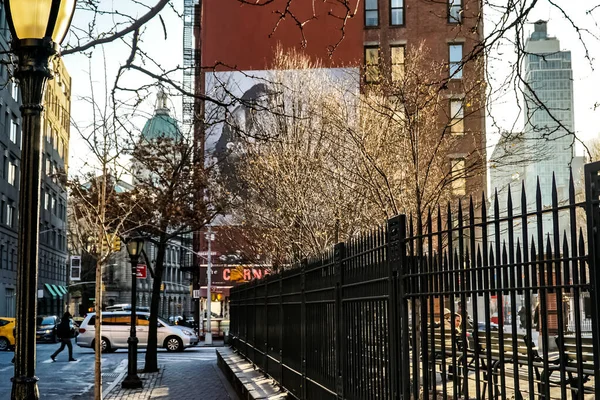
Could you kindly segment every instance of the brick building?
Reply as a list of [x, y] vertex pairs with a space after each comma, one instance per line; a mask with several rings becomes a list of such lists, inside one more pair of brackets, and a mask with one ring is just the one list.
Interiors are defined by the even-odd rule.
[[[197, 17], [202, 22], [196, 26], [196, 63], [204, 66], [196, 82], [196, 90], [200, 93], [210, 93], [210, 75], [217, 71], [263, 71], [272, 68], [276, 48], [297, 49], [329, 68], [355, 68], [365, 75], [363, 83], [369, 84], [377, 80], [394, 80], [395, 72], [402, 69], [406, 54], [412, 46], [424, 45], [433, 61], [447, 64], [447, 75], [439, 78], [447, 83], [448, 111], [439, 117], [461, 129], [462, 139], [457, 141], [454, 150], [448, 155], [448, 168], [465, 161], [462, 157], [468, 154], [472, 165], [476, 165], [481, 172], [469, 177], [457, 195], [479, 194], [485, 187], [485, 145], [484, 72], [480, 62], [476, 65], [474, 54], [483, 34], [480, 0], [366, 0], [358, 2], [350, 0], [348, 10], [338, 2], [293, 1], [285, 18], [280, 19], [287, 2], [282, 0], [263, 6], [243, 5], [237, 0], [203, 0], [197, 8]], [[466, 79], [481, 86], [478, 108], [468, 109], [472, 101], [467, 101], [463, 83]], [[196, 134], [200, 142], [209, 142], [200, 126], [196, 126]], [[352, 14], [356, 9], [356, 13], [344, 23], [341, 17]], [[308, 21], [300, 30], [298, 22]], [[203, 112], [201, 104], [197, 111]]]
[[[439, 113], [440, 126], [455, 137], [453, 147], [443, 155], [453, 181], [452, 194], [460, 197], [475, 193], [478, 200], [486, 185], [486, 155], [484, 93], [484, 70], [475, 53], [483, 34], [480, 0], [349, 0], [347, 9], [343, 2], [294, 0], [287, 9], [288, 0], [277, 0], [262, 6], [243, 4], [238, 0], [202, 0], [196, 7], [195, 18], [202, 23], [195, 24], [196, 65], [203, 66], [197, 72], [195, 86], [197, 94], [211, 94], [212, 82], [228, 79], [228, 73], [233, 78], [240, 99], [260, 90], [260, 84], [248, 81], [273, 68], [277, 49], [296, 49], [314, 60], [318, 60], [324, 68], [355, 70], [362, 78], [358, 81], [364, 91], [371, 84], [394, 81], [403, 70], [406, 57], [411, 50], [424, 46], [432, 63], [440, 63], [442, 76], [436, 77], [443, 91], [445, 111]], [[195, 124], [196, 141], [205, 153], [217, 152], [222, 138], [212, 138], [214, 126], [208, 121], [208, 125]], [[481, 88], [478, 95], [479, 107], [474, 107], [465, 88], [467, 81], [474, 82]], [[475, 165], [479, 173], [455, 178], [454, 169], [466, 171], [466, 164]], [[196, 113], [209, 118], [211, 104], [196, 102]], [[230, 110], [229, 115], [234, 116], [244, 110]], [[223, 135], [228, 131], [224, 127], [218, 135]], [[195, 248], [200, 249], [197, 238]]]

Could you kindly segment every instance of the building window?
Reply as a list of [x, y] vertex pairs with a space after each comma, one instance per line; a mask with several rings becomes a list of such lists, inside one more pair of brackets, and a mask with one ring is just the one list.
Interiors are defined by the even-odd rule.
[[64, 151], [63, 153], [64, 146], [64, 142], [62, 138], [63, 137], [59, 138], [59, 142], [58, 149], [57, 147], [58, 153], [60, 158], [63, 159]]
[[365, 79], [367, 83], [375, 83], [379, 82], [380, 74], [380, 68], [379, 64], [380, 60], [379, 51], [379, 47], [375, 46], [371, 47], [365, 47]]
[[365, 26], [370, 27], [375, 27], [379, 25], [378, 18], [378, 0], [365, 0]]
[[49, 154], [46, 154], [45, 159], [45, 171], [47, 176], [50, 176], [52, 172], [52, 166]]
[[57, 134], [58, 134], [57, 130], [53, 130], [52, 133], [52, 144], [54, 149], [57, 149], [58, 143], [58, 138]]
[[7, 203], [6, 212], [6, 218], [5, 222], [8, 226], [12, 227], [14, 222], [14, 207], [11, 201], [10, 203]]
[[8, 317], [15, 317], [16, 303], [16, 294], [15, 296], [16, 291], [12, 288], [6, 288], [5, 291], [5, 306], [4, 315]]
[[462, 99], [451, 99], [450, 102], [450, 127], [451, 133], [456, 135], [460, 135], [464, 134], [464, 103]]
[[463, 44], [449, 44], [449, 75], [451, 79], [462, 79], [462, 66], [463, 48]]
[[11, 82], [11, 95], [13, 99], [17, 102], [18, 102], [19, 98], [19, 90], [17, 82], [13, 79]]
[[16, 187], [16, 175], [17, 175], [16, 171], [16, 167], [15, 160], [11, 159], [8, 163], [8, 169], [7, 180], [9, 184]]
[[397, 26], [404, 25], [404, 0], [390, 0], [390, 25]]
[[50, 199], [51, 197], [49, 192], [46, 192], [45, 195], [45, 209], [48, 210], [50, 209], [50, 205], [51, 201]]
[[391, 65], [392, 81], [398, 81], [403, 79], [405, 70], [405, 46], [391, 46]]
[[448, 0], [448, 22], [451, 23], [461, 23], [462, 21], [462, 0]]
[[456, 158], [451, 160], [451, 186], [453, 195], [462, 196], [466, 194], [466, 177], [465, 160], [462, 158]]
[[11, 117], [10, 130], [9, 137], [11, 142], [12, 142], [15, 144], [17, 144], [17, 140], [18, 126], [14, 117]]

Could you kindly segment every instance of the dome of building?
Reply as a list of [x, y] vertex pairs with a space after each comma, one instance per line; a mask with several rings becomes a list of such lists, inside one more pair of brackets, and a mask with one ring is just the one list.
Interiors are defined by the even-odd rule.
[[179, 128], [178, 123], [175, 119], [170, 116], [169, 109], [167, 105], [167, 95], [162, 89], [158, 93], [154, 116], [146, 122], [142, 131], [142, 139], [150, 141], [155, 139], [162, 138], [176, 139], [181, 136], [181, 132]]

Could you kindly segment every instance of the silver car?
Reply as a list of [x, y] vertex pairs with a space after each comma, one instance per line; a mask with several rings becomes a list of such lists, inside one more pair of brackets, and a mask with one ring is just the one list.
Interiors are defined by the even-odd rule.
[[[131, 314], [127, 311], [117, 311], [113, 312], [102, 312], [101, 344], [102, 352], [112, 352], [118, 349], [127, 349], [128, 345], [127, 341], [130, 334], [130, 328]], [[168, 351], [183, 351], [185, 348], [197, 345], [199, 340], [196, 334], [190, 328], [171, 326], [165, 321], [159, 318], [157, 330], [157, 343], [159, 348], [164, 348]], [[96, 317], [95, 313], [90, 313], [84, 319], [79, 328], [79, 334], [76, 339], [76, 344], [81, 347], [95, 348], [95, 323]], [[146, 312], [137, 312], [136, 335], [139, 341], [138, 347], [143, 348], [147, 346], [149, 329], [149, 319], [150, 313]]]

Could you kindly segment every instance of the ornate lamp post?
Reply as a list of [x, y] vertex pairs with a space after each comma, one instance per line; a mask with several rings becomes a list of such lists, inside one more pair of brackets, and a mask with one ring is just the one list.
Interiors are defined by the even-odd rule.
[[49, 60], [56, 55], [70, 25], [77, 0], [5, 0], [7, 19], [12, 38], [11, 50], [19, 60], [14, 75], [19, 81], [22, 97], [22, 141], [18, 236], [17, 309], [15, 372], [12, 382], [11, 399], [39, 399], [38, 379], [35, 375], [36, 357], [36, 326], [39, 214], [42, 153], [42, 131], [41, 114], [43, 110], [42, 102], [46, 83], [52, 76]]
[[128, 239], [127, 246], [127, 250], [131, 261], [132, 277], [131, 302], [131, 311], [130, 336], [128, 339], [128, 372], [127, 376], [122, 383], [122, 387], [131, 389], [142, 388], [143, 384], [137, 374], [137, 346], [139, 341], [136, 334], [137, 280], [136, 282], [138, 260], [144, 246], [144, 238], [140, 237]]

